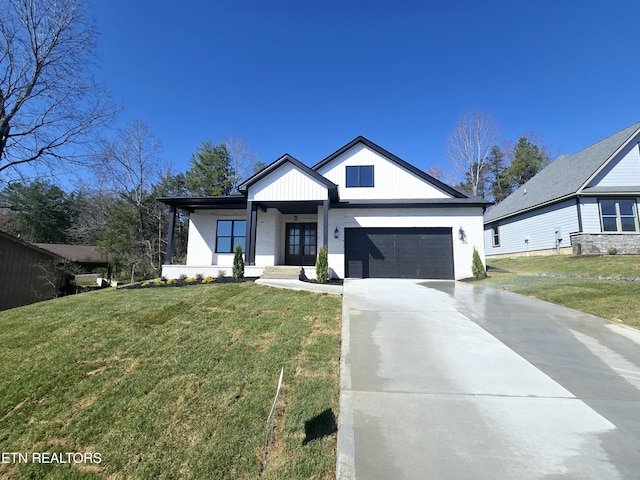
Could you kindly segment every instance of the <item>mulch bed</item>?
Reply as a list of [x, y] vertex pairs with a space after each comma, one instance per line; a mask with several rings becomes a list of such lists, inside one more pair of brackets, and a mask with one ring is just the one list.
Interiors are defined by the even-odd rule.
[[[157, 283], [153, 280], [144, 281], [133, 284], [121, 286], [117, 287], [120, 289], [132, 289], [155, 288], [171, 288], [205, 284], [202, 280], [188, 282], [182, 279], [178, 279], [175, 283], [168, 283], [167, 281], [163, 281], [163, 283]], [[206, 284], [221, 284], [240, 283], [253, 282], [259, 277], [232, 278], [234, 277], [221, 277], [216, 279], [212, 282], [207, 282]]]

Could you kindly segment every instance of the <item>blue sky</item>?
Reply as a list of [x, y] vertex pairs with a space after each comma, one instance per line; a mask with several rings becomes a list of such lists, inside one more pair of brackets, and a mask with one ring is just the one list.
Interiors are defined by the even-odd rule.
[[481, 108], [499, 124], [504, 140], [516, 140], [524, 130], [540, 133], [554, 154], [571, 154], [639, 120], [640, 70], [638, 61], [640, 2], [621, 0], [599, 1], [590, 0], [384, 1], [237, 1], [91, 0], [90, 14], [99, 34], [97, 79], [107, 85], [116, 101], [126, 108], [118, 121], [122, 127], [135, 118], [143, 119], [163, 142], [164, 154], [178, 172], [186, 169], [189, 157], [203, 141], [240, 135], [266, 164], [287, 153], [312, 166], [360, 134], [423, 170], [436, 163], [448, 171], [445, 149], [447, 138], [462, 114]]

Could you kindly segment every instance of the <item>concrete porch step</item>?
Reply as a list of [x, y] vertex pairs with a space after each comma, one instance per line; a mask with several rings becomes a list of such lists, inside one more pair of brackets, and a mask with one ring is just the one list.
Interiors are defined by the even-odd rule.
[[300, 278], [302, 267], [296, 266], [267, 266], [264, 270], [260, 278], [267, 279], [294, 279], [296, 280]]

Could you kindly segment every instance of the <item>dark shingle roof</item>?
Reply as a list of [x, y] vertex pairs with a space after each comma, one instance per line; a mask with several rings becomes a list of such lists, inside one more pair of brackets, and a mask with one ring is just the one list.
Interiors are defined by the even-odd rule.
[[33, 244], [41, 249], [45, 250], [63, 258], [80, 263], [85, 263], [108, 264], [108, 259], [106, 255], [101, 252], [99, 248], [95, 246], [59, 244], [35, 243]]
[[484, 221], [486, 223], [495, 221], [563, 199], [572, 195], [585, 186], [586, 182], [624, 145], [640, 131], [640, 121], [572, 155], [559, 157], [500, 203], [487, 210]]

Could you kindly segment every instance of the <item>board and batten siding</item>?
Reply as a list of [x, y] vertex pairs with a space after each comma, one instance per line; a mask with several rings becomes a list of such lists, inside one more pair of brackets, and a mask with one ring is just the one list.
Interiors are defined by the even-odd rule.
[[[358, 144], [319, 169], [319, 173], [338, 186], [340, 200], [373, 199], [417, 199], [450, 198], [450, 195], [440, 190], [364, 145]], [[374, 187], [354, 187], [346, 188], [346, 166], [365, 166], [374, 165]]]
[[285, 164], [250, 187], [248, 193], [248, 200], [253, 201], [294, 201], [317, 200], [326, 200], [328, 197], [327, 187], [315, 179], [300, 170], [291, 164]]
[[588, 187], [608, 187], [631, 186], [636, 186], [640, 185], [640, 148], [638, 144], [634, 144], [626, 147], [618, 156], [619, 159], [615, 159], [605, 166], [589, 183]]
[[[488, 223], [484, 229], [486, 256], [556, 249], [556, 229], [559, 229], [561, 241], [560, 247], [570, 247], [570, 234], [579, 230], [578, 223], [577, 208], [575, 198], [509, 219]], [[497, 223], [500, 236], [500, 246], [493, 246], [493, 227]]]

